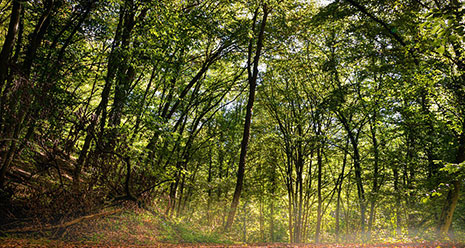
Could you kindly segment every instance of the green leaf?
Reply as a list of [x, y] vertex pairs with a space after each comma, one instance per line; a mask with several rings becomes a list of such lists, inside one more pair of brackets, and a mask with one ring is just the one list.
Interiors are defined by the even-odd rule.
[[445, 51], [445, 47], [446, 46], [442, 45], [440, 46], [435, 50], [441, 55], [443, 55]]

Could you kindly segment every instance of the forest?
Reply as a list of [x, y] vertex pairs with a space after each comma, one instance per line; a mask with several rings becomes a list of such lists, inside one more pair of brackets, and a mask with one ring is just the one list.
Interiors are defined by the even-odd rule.
[[[145, 228], [157, 221], [158, 236], [167, 226], [179, 233], [165, 234], [167, 244], [183, 233], [218, 237], [212, 243], [231, 242], [235, 244], [338, 243], [447, 241], [465, 242], [465, 196], [462, 189], [465, 179], [465, 2], [457, 0], [163, 0], [0, 0], [0, 237], [19, 237], [13, 235], [41, 235], [66, 238], [86, 230], [75, 227], [86, 221], [108, 221], [105, 228], [121, 224], [113, 214], [145, 222]], [[193, 237], [191, 242], [208, 243], [204, 240]]]

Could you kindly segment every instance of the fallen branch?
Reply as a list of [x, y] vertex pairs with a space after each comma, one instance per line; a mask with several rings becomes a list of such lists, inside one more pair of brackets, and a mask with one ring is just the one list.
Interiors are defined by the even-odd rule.
[[27, 227], [19, 229], [14, 229], [3, 231], [5, 233], [19, 233], [32, 232], [49, 230], [66, 228], [73, 225], [85, 220], [94, 219], [103, 216], [112, 215], [118, 213], [122, 211], [122, 209], [118, 209], [112, 211], [94, 214], [81, 217], [68, 222], [63, 223], [59, 225], [51, 225], [43, 227], [38, 228], [36, 227]]

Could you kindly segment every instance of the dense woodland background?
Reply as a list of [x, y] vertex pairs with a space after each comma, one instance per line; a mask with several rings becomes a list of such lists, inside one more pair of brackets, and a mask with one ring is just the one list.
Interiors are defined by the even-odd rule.
[[465, 203], [461, 189], [465, 176], [465, 4], [458, 0], [335, 0], [324, 3], [296, 0], [163, 0], [159, 1], [139, 0], [1, 0], [0, 5], [0, 209], [1, 229], [17, 228], [18, 223], [55, 223], [94, 212], [106, 206], [124, 201], [133, 201], [146, 208], [154, 209], [169, 218], [194, 225], [205, 232], [224, 232], [234, 239], [252, 242], [314, 242], [355, 241], [394, 237], [463, 237], [465, 230]]

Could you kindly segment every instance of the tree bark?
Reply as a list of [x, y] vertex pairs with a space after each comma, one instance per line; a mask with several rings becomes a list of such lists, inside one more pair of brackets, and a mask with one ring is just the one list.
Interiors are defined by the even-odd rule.
[[453, 188], [449, 190], [447, 197], [440, 216], [439, 219], [439, 235], [442, 237], [449, 234], [449, 231], [452, 223], [453, 217], [454, 212], [458, 202], [460, 191], [461, 184], [460, 181], [454, 181], [453, 184]]
[[375, 209], [379, 187], [378, 183], [379, 171], [379, 156], [378, 141], [376, 135], [376, 111], [373, 115], [372, 120], [370, 123], [370, 128], [372, 143], [373, 143], [374, 163], [373, 182], [372, 193], [370, 201], [370, 211], [368, 223], [368, 238], [370, 241], [371, 237], [371, 233], [374, 220], [375, 216]]
[[322, 148], [320, 146], [317, 151], [317, 156], [318, 172], [317, 193], [318, 200], [317, 215], [317, 221], [315, 235], [315, 242], [318, 243], [320, 242], [320, 233], [322, 214], [322, 197], [321, 193], [322, 183], [322, 156], [321, 152]]
[[[0, 170], [0, 188], [4, 187], [6, 174], [15, 156], [22, 148], [22, 146], [17, 147], [17, 140], [24, 128], [29, 125], [27, 133], [22, 141], [23, 145], [32, 136], [35, 125], [35, 119], [30, 124], [29, 121], [35, 118], [29, 118], [31, 113], [31, 104], [33, 97], [27, 95], [21, 91], [17, 91], [17, 93], [11, 99], [9, 108], [13, 111], [17, 109], [16, 117], [14, 122], [12, 121], [4, 126], [3, 130], [3, 134], [14, 134], [9, 137], [11, 140], [8, 150], [2, 162], [2, 166]], [[45, 8], [38, 22], [35, 26], [34, 32], [32, 33], [28, 48], [22, 66], [22, 77], [28, 81], [30, 74], [33, 62], [35, 59], [37, 51], [50, 24], [51, 13], [54, 6], [54, 0], [48, 0], [45, 4]], [[3, 56], [9, 56], [7, 53], [8, 48]], [[22, 10], [19, 5], [18, 10]], [[16, 16], [13, 18], [20, 18]], [[24, 95], [20, 95], [21, 92]]]
[[[249, 72], [248, 80], [249, 86], [249, 94], [248, 101], [246, 109], [246, 114], [243, 135], [241, 145], [240, 159], [239, 160], [238, 168], [236, 185], [226, 224], [225, 227], [225, 231], [229, 231], [233, 223], [237, 207], [238, 206], [243, 184], [245, 169], [246, 157], [249, 139], [250, 132], [250, 128], [252, 116], [252, 111], [255, 98], [255, 91], [257, 83], [258, 71], [258, 64], [262, 49], [263, 45], [264, 35], [264, 31], [269, 10], [266, 4], [263, 7], [263, 18], [262, 20], [258, 38], [255, 55], [253, 62], [253, 72], [251, 76]], [[250, 68], [251, 64], [249, 62], [248, 67]]]
[[335, 231], [336, 237], [336, 242], [340, 242], [340, 210], [341, 194], [343, 181], [344, 177], [344, 173], [347, 161], [347, 150], [349, 142], [349, 140], [347, 140], [345, 147], [344, 153], [343, 162], [341, 173], [338, 182], [337, 196], [336, 215]]
[[10, 20], [7, 34], [4, 41], [2, 49], [0, 53], [0, 94], [2, 93], [4, 84], [8, 74], [9, 60], [11, 56], [14, 47], [16, 35], [17, 34], [20, 22], [20, 14], [22, 6], [20, 0], [13, 0], [12, 4], [12, 8], [10, 16]]
[[[135, 69], [130, 64], [129, 52], [128, 52], [131, 41], [131, 35], [136, 23], [135, 13], [136, 11], [133, 0], [125, 0], [125, 8], [123, 20], [123, 31], [122, 31], [120, 44], [122, 52], [118, 53], [118, 60], [119, 62], [116, 69], [117, 70], [114, 97], [112, 108], [109, 117], [109, 125], [115, 127], [119, 125], [121, 121], [123, 108], [130, 90], [131, 83], [133, 82], [135, 75]], [[141, 15], [145, 15], [143, 9]]]
[[[461, 182], [460, 180], [454, 180], [452, 183], [453, 187], [449, 191], [441, 213], [439, 220], [438, 231], [440, 236], [444, 236], [449, 234], [449, 231], [452, 223], [453, 215], [459, 199], [460, 194]], [[462, 132], [458, 139], [458, 148], [456, 158], [456, 163], [459, 164], [465, 162], [465, 133]], [[465, 121], [462, 128], [465, 132]]]
[[274, 219], [275, 211], [275, 207], [274, 200], [275, 202], [276, 183], [276, 163], [273, 161], [276, 161], [276, 156], [275, 159], [273, 159], [271, 171], [271, 186], [270, 193], [271, 197], [270, 206], [270, 240], [271, 242], [275, 242], [274, 234], [275, 230], [275, 224]]
[[213, 166], [212, 146], [210, 146], [209, 153], [210, 160], [208, 164], [208, 168], [207, 185], [208, 189], [207, 190], [207, 207], [206, 211], [207, 225], [210, 226], [212, 222], [212, 215], [211, 204], [213, 200], [212, 197], [212, 189], [211, 185], [213, 176]]
[[[349, 140], [352, 147], [353, 155], [353, 164], [355, 175], [355, 179], [359, 201], [361, 219], [360, 217], [361, 231], [362, 239], [365, 239], [366, 222], [366, 206], [365, 195], [362, 178], [362, 171], [360, 161], [360, 152], [358, 146], [358, 137], [360, 130], [358, 133], [354, 133], [352, 128], [350, 127], [348, 119], [344, 115], [343, 113], [338, 113], [339, 118], [343, 125], [348, 135]], [[360, 125], [359, 130], [362, 128]]]
[[108, 57], [107, 72], [106, 72], [104, 88], [102, 90], [100, 102], [96, 110], [96, 115], [100, 120], [100, 128], [97, 142], [101, 144], [106, 123], [107, 115], [107, 109], [109, 101], [110, 93], [113, 83], [115, 77], [117, 72], [118, 61], [117, 50], [120, 45], [122, 37], [124, 20], [125, 12], [125, 6], [123, 5], [120, 9], [120, 14], [118, 23], [112, 43], [111, 51]]
[[399, 236], [402, 234], [401, 223], [402, 219], [401, 218], [401, 200], [402, 200], [399, 189], [399, 170], [397, 165], [395, 165], [393, 169], [394, 181], [394, 190], [396, 197], [396, 222], [396, 235]]
[[48, 28], [50, 24], [52, 16], [52, 12], [55, 3], [54, 0], [48, 0], [45, 4], [45, 9], [40, 18], [31, 37], [32, 38], [30, 42], [29, 46], [27, 50], [23, 65], [23, 73], [25, 78], [29, 78], [32, 66], [34, 61], [36, 57], [37, 51], [40, 46]]
[[[303, 173], [304, 161], [301, 142], [298, 142], [296, 149], [297, 157], [296, 166], [296, 176], [297, 178], [296, 183], [296, 187], [294, 201], [295, 211], [294, 209], [295, 214], [295, 218], [294, 235], [295, 235], [294, 242], [297, 243], [302, 243], [302, 224], [303, 216], [302, 212], [303, 202]], [[300, 126], [298, 126], [298, 136], [302, 136], [302, 130]]]

